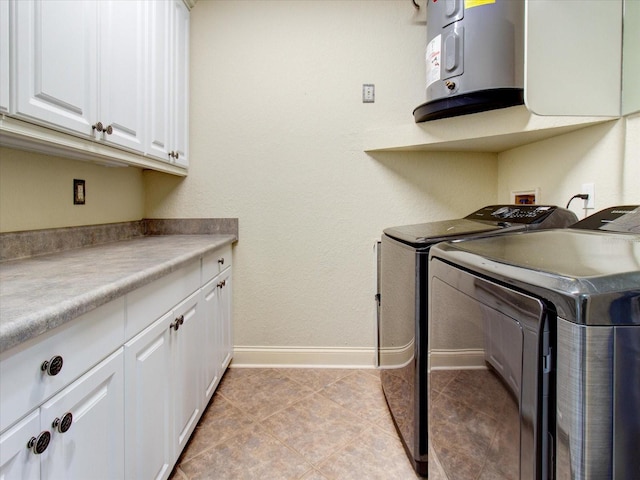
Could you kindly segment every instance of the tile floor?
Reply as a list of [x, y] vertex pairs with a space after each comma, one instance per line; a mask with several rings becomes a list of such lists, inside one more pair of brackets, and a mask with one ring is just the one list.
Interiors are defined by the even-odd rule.
[[286, 480], [417, 479], [398, 438], [384, 399], [378, 372], [373, 370], [315, 369], [257, 369], [231, 368], [226, 373], [214, 397], [172, 473], [171, 480], [215, 479], [220, 480]]

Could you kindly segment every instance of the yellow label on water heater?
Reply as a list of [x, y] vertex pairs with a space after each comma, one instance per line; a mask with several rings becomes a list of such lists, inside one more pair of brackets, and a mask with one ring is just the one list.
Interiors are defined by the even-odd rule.
[[464, 5], [466, 6], [463, 8], [467, 9], [483, 5], [496, 3], [496, 0], [465, 0]]

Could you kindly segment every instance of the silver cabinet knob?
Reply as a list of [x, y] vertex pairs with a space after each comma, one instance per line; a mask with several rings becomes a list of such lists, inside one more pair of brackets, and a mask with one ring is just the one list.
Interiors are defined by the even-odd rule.
[[171, 323], [169, 328], [174, 330], [177, 331], [180, 327], [180, 326], [184, 324], [184, 316], [182, 315], [173, 320], [175, 321]]
[[98, 132], [104, 132], [105, 134], [109, 134], [109, 135], [113, 133], [113, 129], [112, 125], [109, 125], [105, 127], [102, 123], [103, 122], [97, 122], [96, 124], [92, 125], [92, 129], [97, 131]]
[[60, 355], [56, 355], [49, 360], [44, 361], [41, 365], [41, 370], [46, 373], [50, 376], [54, 376], [58, 374], [61, 370], [63, 366], [63, 359]]
[[47, 448], [50, 442], [51, 436], [50, 431], [43, 431], [36, 437], [31, 437], [27, 444], [27, 448], [33, 451], [34, 454], [42, 454]]
[[59, 433], [63, 433], [67, 432], [70, 428], [72, 424], [73, 420], [73, 416], [71, 412], [66, 412], [62, 417], [62, 419], [56, 417], [52, 423], [52, 427], [58, 430]]

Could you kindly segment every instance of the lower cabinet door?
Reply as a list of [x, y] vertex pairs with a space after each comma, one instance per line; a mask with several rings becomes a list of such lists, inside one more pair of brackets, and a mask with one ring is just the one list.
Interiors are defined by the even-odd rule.
[[40, 455], [35, 453], [32, 448], [28, 448], [28, 444], [31, 438], [37, 438], [41, 432], [39, 410], [36, 410], [15, 425], [11, 427], [0, 436], [0, 479], [40, 480]]
[[173, 312], [169, 312], [135, 337], [125, 345], [125, 450], [126, 478], [132, 480], [166, 479], [171, 472], [174, 459], [172, 424], [171, 377], [171, 337], [174, 331], [171, 325], [174, 319]]
[[89, 371], [50, 400], [41, 406], [40, 412], [41, 430], [51, 430], [51, 442], [48, 448], [41, 456], [41, 476], [42, 480], [73, 479], [107, 479], [124, 478], [124, 435], [123, 352], [121, 348]]
[[232, 302], [232, 270], [230, 268], [220, 274], [221, 283], [219, 312], [220, 310], [220, 319], [219, 319], [221, 331], [220, 358], [220, 375], [222, 375], [232, 360], [233, 352], [233, 325]]
[[174, 441], [178, 452], [182, 451], [196, 426], [201, 414], [203, 406], [201, 396], [201, 364], [202, 326], [200, 308], [200, 292], [196, 292], [174, 309], [174, 321], [180, 321], [180, 328], [172, 332], [173, 383], [174, 405]]
[[219, 290], [220, 290], [217, 276], [203, 287], [202, 292], [201, 307], [204, 326], [203, 343], [203, 365], [202, 363], [204, 378], [204, 400], [205, 406], [210, 401], [220, 380], [220, 347], [222, 335], [220, 325], [220, 311]]

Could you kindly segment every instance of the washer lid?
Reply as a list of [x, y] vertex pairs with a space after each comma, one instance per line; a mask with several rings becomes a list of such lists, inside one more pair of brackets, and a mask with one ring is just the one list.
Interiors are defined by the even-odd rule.
[[[553, 301], [560, 316], [566, 320], [593, 325], [626, 324], [640, 324], [640, 234], [630, 234], [611, 232], [570, 229], [558, 229], [509, 234], [479, 239], [446, 242], [430, 249], [430, 259], [440, 258], [451, 264], [458, 265], [499, 282]], [[623, 303], [627, 312], [626, 318], [613, 314], [622, 308]]]
[[476, 221], [464, 219], [457, 219], [394, 227], [385, 229], [383, 233], [388, 236], [402, 242], [413, 246], [417, 248], [428, 246], [446, 240], [451, 240], [469, 235], [502, 230], [504, 227], [494, 223], [493, 225]]
[[599, 230], [619, 232], [640, 233], [640, 205], [624, 205], [607, 208], [591, 215], [571, 226], [570, 228], [580, 229]]

